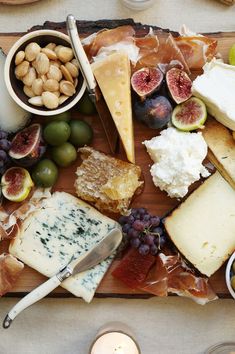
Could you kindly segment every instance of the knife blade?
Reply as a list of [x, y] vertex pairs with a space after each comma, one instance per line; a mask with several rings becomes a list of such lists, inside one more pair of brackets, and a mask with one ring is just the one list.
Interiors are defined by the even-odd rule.
[[5, 318], [3, 322], [3, 328], [8, 329], [12, 322], [22, 311], [43, 298], [47, 295], [53, 290], [60, 285], [62, 281], [70, 277], [89, 269], [98, 264], [112, 254], [117, 248], [121, 242], [122, 238], [122, 234], [120, 229], [116, 228], [111, 231], [94, 247], [83, 255], [78, 258], [73, 260], [65, 267], [62, 270], [32, 291], [18, 302], [8, 313]]
[[110, 149], [113, 154], [117, 151], [118, 146], [119, 136], [117, 129], [107, 105], [94, 77], [91, 66], [84, 50], [80, 39], [78, 34], [75, 17], [72, 15], [68, 15], [66, 20], [67, 30], [71, 41], [71, 45], [73, 49], [75, 57], [79, 64], [80, 69], [86, 83], [90, 98], [95, 105], [101, 122], [106, 135], [107, 139]]

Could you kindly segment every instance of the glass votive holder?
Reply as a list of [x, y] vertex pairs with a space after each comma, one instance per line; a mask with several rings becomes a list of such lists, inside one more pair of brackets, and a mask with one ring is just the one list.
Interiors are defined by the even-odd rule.
[[212, 346], [205, 351], [205, 354], [235, 354], [235, 342], [226, 342], [224, 343], [218, 343]]
[[153, 5], [156, 0], [122, 0], [120, 1], [124, 4], [123, 5], [133, 10], [139, 11], [144, 10], [148, 8]]
[[91, 345], [89, 350], [89, 354], [141, 354], [140, 348], [133, 335], [131, 330], [128, 326], [123, 323], [119, 322], [110, 322], [100, 328], [97, 334], [95, 339]]

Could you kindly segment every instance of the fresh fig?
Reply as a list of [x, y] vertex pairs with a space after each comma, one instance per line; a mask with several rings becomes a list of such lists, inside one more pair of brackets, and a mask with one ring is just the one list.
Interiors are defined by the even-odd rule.
[[28, 195], [30, 191], [33, 186], [34, 185], [29, 173], [26, 169], [19, 167], [12, 167], [5, 172], [1, 179], [2, 191], [3, 194], [5, 198], [11, 201], [20, 202], [27, 198]]
[[134, 114], [136, 119], [142, 122], [152, 129], [156, 129], [164, 127], [169, 121], [171, 117], [172, 112], [172, 108], [171, 104], [167, 98], [163, 96], [159, 96], [152, 98], [148, 98], [142, 102], [136, 100], [134, 104]]
[[182, 70], [178, 68], [173, 68], [166, 72], [166, 82], [171, 96], [176, 103], [179, 104], [186, 101], [187, 100], [192, 96], [192, 82], [187, 73]]
[[46, 146], [42, 138], [42, 128], [40, 124], [33, 124], [16, 134], [12, 141], [10, 149], [8, 153], [14, 162], [19, 165], [24, 167], [28, 167], [34, 165], [41, 157], [46, 150]]
[[131, 84], [133, 89], [141, 99], [142, 100], [146, 99], [145, 98], [153, 93], [159, 89], [162, 83], [163, 79], [163, 74], [160, 69], [156, 68], [150, 68], [146, 67], [137, 71], [132, 75], [131, 80]]
[[204, 123], [205, 123], [207, 116], [207, 112], [206, 107], [203, 101], [195, 97], [190, 98], [190, 99], [175, 107], [172, 114], [172, 124], [177, 128], [180, 130], [185, 131], [191, 131], [200, 128], [202, 128]]

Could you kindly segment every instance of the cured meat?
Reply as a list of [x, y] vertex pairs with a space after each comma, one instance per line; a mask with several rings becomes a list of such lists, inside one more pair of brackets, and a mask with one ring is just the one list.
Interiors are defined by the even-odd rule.
[[152, 294], [159, 296], [166, 296], [170, 293], [174, 293], [178, 295], [188, 297], [200, 304], [205, 304], [210, 301], [217, 299], [216, 295], [208, 283], [208, 278], [203, 278], [195, 275], [191, 269], [185, 264], [180, 255], [171, 255], [167, 256], [161, 252], [156, 258], [156, 264], [149, 273], [144, 283], [139, 288]]
[[97, 55], [98, 51], [103, 47], [105, 47], [113, 45], [119, 42], [125, 41], [126, 42], [133, 42], [134, 40], [135, 31], [132, 26], [121, 26], [114, 29], [107, 30], [103, 30], [97, 33], [97, 35], [92, 37], [91, 43], [87, 44], [84, 45], [84, 48], [90, 60], [93, 57]]
[[140, 286], [146, 278], [147, 275], [150, 269], [155, 262], [155, 257], [150, 254], [144, 256], [139, 253], [137, 249], [130, 249], [112, 273], [113, 276], [118, 279], [125, 283], [130, 288], [134, 289]]
[[4, 254], [0, 255], [0, 296], [1, 296], [8, 292], [14, 285], [21, 273], [24, 267], [24, 264], [16, 259], [16, 258], [9, 254]]
[[[168, 64], [173, 61], [177, 61], [182, 63], [184, 69], [187, 73], [191, 73], [188, 66], [182, 53], [178, 47], [172, 35], [170, 34], [166, 37], [159, 34], [158, 37], [158, 46], [153, 49], [150, 47], [147, 51], [147, 42], [144, 48], [140, 49], [140, 53], [142, 50], [142, 55], [138, 61], [136, 65], [135, 70], [139, 69], [142, 67], [154, 67], [160, 64]], [[143, 41], [139, 44], [143, 46]], [[137, 43], [138, 46], [138, 39], [136, 39]]]
[[181, 36], [175, 39], [177, 45], [181, 51], [190, 69], [201, 69], [207, 61], [210, 61], [216, 54], [217, 44], [217, 40], [202, 36]]

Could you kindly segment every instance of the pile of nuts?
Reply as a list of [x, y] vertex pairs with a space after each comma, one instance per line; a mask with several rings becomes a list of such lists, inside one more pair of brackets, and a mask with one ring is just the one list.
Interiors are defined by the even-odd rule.
[[39, 107], [44, 106], [49, 109], [54, 109], [63, 103], [74, 94], [78, 81], [77, 77], [79, 73], [78, 67], [78, 63], [74, 56], [72, 49], [61, 45], [57, 45], [54, 43], [50, 43], [43, 48], [42, 48], [35, 42], [31, 42], [26, 46], [25, 51], [20, 51], [16, 54], [15, 61], [15, 72], [16, 78], [22, 81], [24, 85], [23, 89], [25, 94], [29, 97], [28, 102], [33, 105]]

